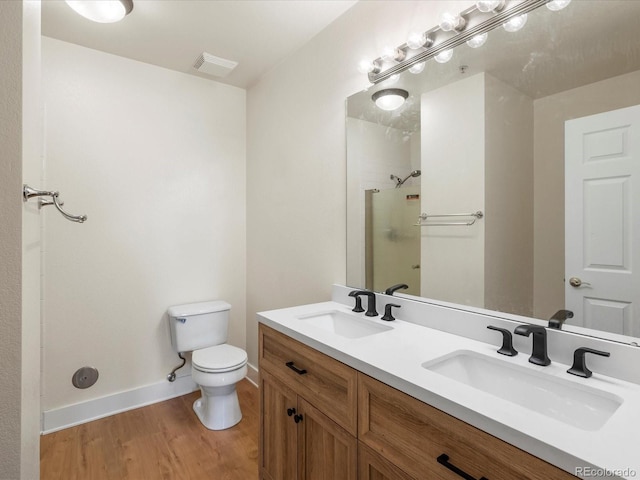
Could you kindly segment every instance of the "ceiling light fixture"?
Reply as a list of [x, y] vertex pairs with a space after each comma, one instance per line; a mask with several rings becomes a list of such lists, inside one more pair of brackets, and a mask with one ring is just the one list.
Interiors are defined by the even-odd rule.
[[403, 105], [409, 94], [406, 90], [394, 88], [389, 89], [384, 89], [376, 92], [372, 95], [372, 99], [375, 103], [377, 107], [383, 110], [388, 111], [394, 110]]
[[75, 12], [88, 19], [100, 23], [113, 23], [121, 20], [133, 10], [133, 0], [66, 0], [66, 2]]

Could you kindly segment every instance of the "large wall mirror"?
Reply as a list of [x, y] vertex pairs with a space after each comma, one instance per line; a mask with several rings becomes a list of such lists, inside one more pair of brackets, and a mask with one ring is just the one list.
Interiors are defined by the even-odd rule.
[[[381, 291], [394, 284], [405, 283], [411, 287], [401, 293], [463, 306], [520, 315], [546, 321], [565, 309], [573, 313], [562, 328], [625, 342], [640, 342], [640, 103], [640, 0], [574, 0], [561, 12], [541, 7], [529, 13], [526, 25], [516, 33], [494, 28], [481, 47], [457, 46], [447, 64], [428, 59], [422, 72], [416, 74], [406, 71], [347, 99], [347, 246], [347, 285]], [[406, 90], [409, 98], [396, 110], [382, 111], [372, 100], [373, 93], [390, 88]]]

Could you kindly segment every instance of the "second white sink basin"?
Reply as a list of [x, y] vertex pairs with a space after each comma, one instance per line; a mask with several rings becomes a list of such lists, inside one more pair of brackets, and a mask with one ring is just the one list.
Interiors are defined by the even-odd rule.
[[332, 310], [299, 316], [298, 319], [305, 322], [309, 325], [328, 331], [342, 337], [353, 339], [360, 338], [391, 330], [391, 326], [382, 325], [358, 316], [336, 310]]
[[461, 350], [422, 364], [423, 368], [531, 410], [584, 430], [594, 431], [602, 427], [622, 403], [622, 399], [607, 392], [569, 381], [499, 359], [493, 358], [476, 352]]

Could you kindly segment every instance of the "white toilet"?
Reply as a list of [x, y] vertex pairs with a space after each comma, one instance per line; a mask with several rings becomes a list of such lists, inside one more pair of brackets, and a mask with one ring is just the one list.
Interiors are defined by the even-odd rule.
[[194, 410], [203, 425], [211, 430], [220, 430], [229, 428], [237, 424], [242, 417], [236, 390], [236, 383], [247, 375], [247, 353], [242, 349], [226, 344], [227, 339], [230, 305], [223, 301], [206, 302], [173, 306], [168, 309], [172, 346], [179, 352], [192, 351], [192, 379], [200, 386], [201, 396], [193, 405]]

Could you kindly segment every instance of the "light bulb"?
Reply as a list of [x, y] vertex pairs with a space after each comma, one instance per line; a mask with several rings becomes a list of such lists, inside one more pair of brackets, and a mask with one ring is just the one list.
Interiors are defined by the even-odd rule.
[[554, 11], [558, 11], [563, 9], [569, 5], [571, 1], [572, 0], [552, 0], [546, 4], [546, 6], [549, 10]]
[[385, 89], [377, 92], [372, 95], [372, 99], [380, 109], [388, 111], [394, 110], [402, 106], [408, 97], [408, 93], [406, 90], [393, 88], [394, 89]]
[[442, 31], [448, 32], [454, 30], [459, 31], [463, 30], [466, 23], [465, 19], [459, 15], [456, 15], [449, 12], [445, 12], [445, 13], [441, 15], [440, 20], [439, 26]]
[[366, 59], [362, 59], [358, 64], [358, 71], [361, 73], [366, 74], [374, 71], [375, 67], [374, 63]]
[[526, 13], [519, 16], [513, 17], [503, 24], [503, 28], [508, 32], [514, 32], [518, 31], [523, 28], [527, 21], [527, 15]]
[[434, 59], [439, 63], [446, 63], [451, 60], [451, 59], [453, 55], [453, 49], [447, 49], [449, 50], [445, 50], [434, 56]]
[[466, 42], [469, 47], [474, 48], [478, 48], [485, 44], [488, 38], [488, 33], [487, 32], [480, 34], [476, 35], [470, 39]]
[[407, 42], [407, 46], [411, 49], [418, 49], [424, 46], [427, 42], [427, 35], [423, 32], [412, 32], [408, 37]]
[[418, 63], [409, 68], [409, 72], [416, 74], [421, 73], [425, 68], [425, 62], [422, 62]]
[[504, 0], [481, 0], [476, 2], [476, 8], [481, 12], [487, 13], [490, 12], [496, 12], [501, 10], [504, 8], [505, 2]]
[[100, 23], [113, 23], [122, 20], [133, 8], [133, 2], [129, 0], [66, 0], [66, 2], [75, 12], [88, 19]]
[[399, 62], [405, 59], [406, 53], [398, 48], [387, 45], [382, 50], [381, 56], [384, 61], [395, 61]]

